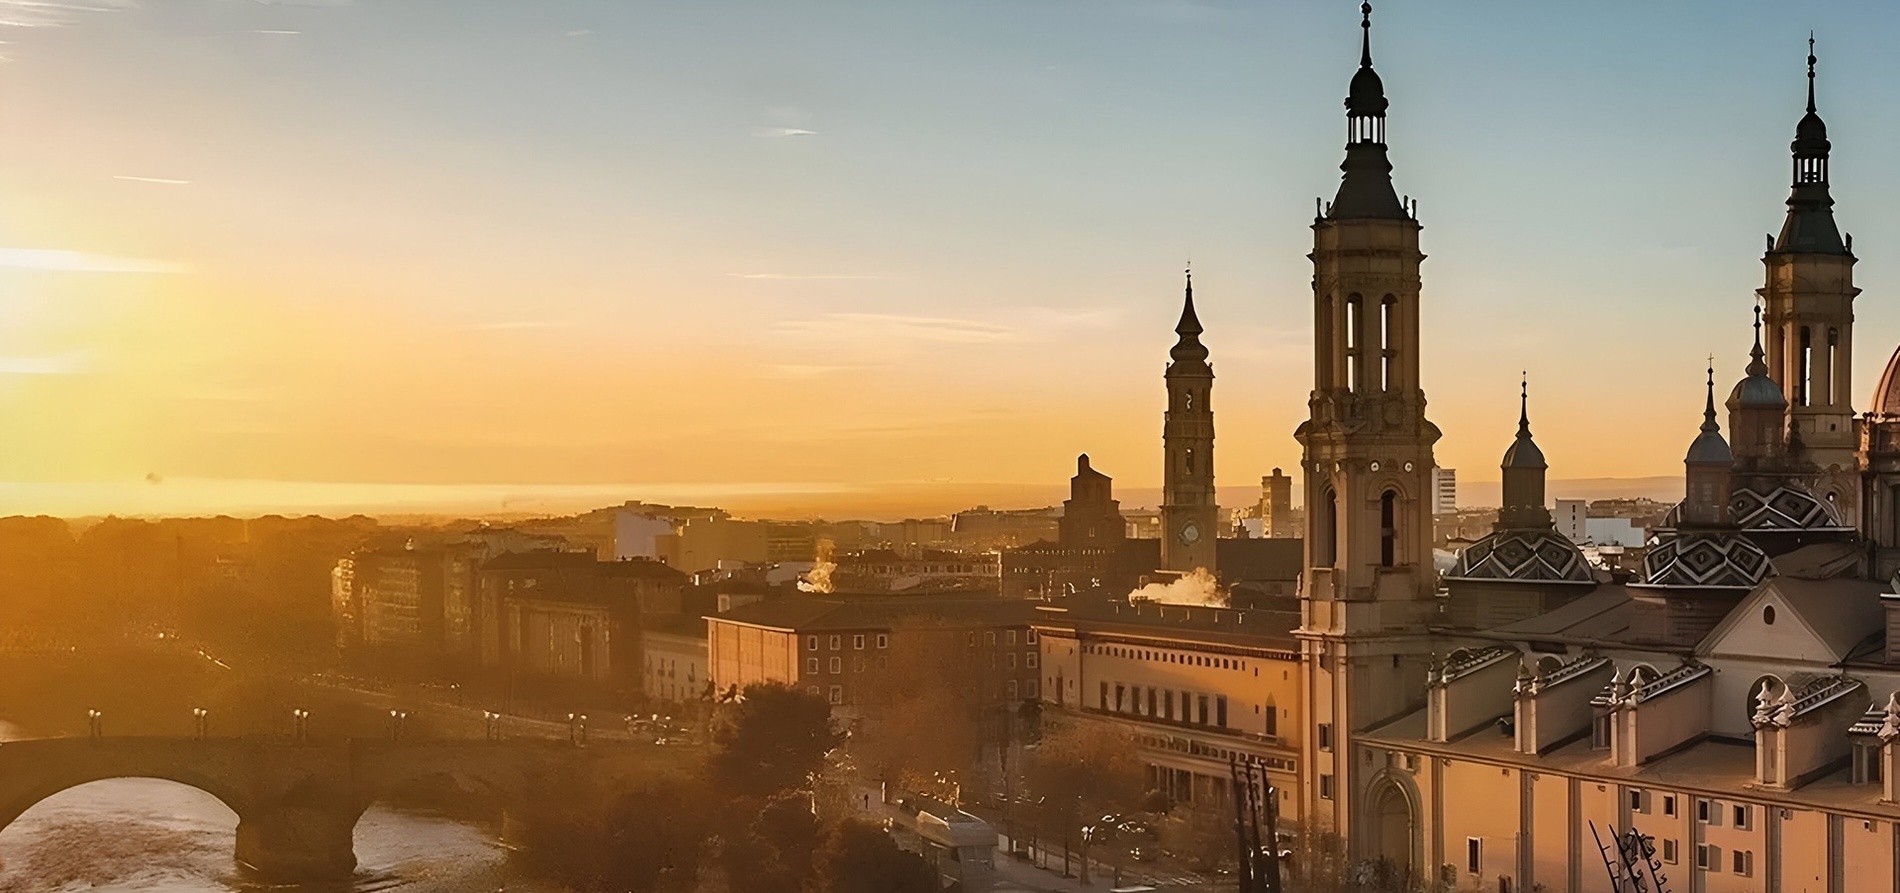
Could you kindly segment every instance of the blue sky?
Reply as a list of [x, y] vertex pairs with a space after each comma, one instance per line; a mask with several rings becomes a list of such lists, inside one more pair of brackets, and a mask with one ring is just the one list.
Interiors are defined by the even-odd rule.
[[[21, 434], [0, 450], [0, 480], [78, 482], [163, 476], [294, 481], [593, 484], [626, 481], [1059, 483], [1082, 451], [1130, 486], [1159, 480], [1160, 376], [1189, 259], [1217, 375], [1221, 483], [1235, 486], [1298, 460], [1292, 437], [1310, 386], [1310, 213], [1337, 185], [1345, 86], [1358, 58], [1355, 2], [489, 2], [485, 0], [90, 0], [0, 5], [0, 307], [0, 411]], [[1721, 383], [1741, 375], [1763, 235], [1779, 228], [1810, 28], [1819, 37], [1821, 110], [1830, 125], [1837, 215], [1860, 251], [1855, 398], [1862, 408], [1900, 333], [1891, 301], [1900, 183], [1890, 168], [1897, 9], [1876, 4], [1393, 2], [1376, 5], [1373, 52], [1392, 101], [1389, 135], [1399, 190], [1417, 199], [1425, 230], [1424, 376], [1443, 461], [1471, 480], [1491, 479], [1514, 422], [1518, 371], [1530, 371], [1534, 426], [1559, 478], [1673, 474], [1699, 420], [1701, 368], [1713, 351]]]

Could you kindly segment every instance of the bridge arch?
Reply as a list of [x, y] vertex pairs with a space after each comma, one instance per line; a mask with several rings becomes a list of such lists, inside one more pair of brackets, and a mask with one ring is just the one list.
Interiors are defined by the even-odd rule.
[[173, 782], [211, 795], [238, 816], [240, 821], [253, 809], [248, 787], [241, 778], [190, 764], [131, 753], [105, 754], [99, 752], [75, 753], [74, 742], [53, 741], [41, 742], [11, 742], [0, 746], [0, 831], [34, 806], [62, 792], [91, 783], [119, 779], [153, 779]]

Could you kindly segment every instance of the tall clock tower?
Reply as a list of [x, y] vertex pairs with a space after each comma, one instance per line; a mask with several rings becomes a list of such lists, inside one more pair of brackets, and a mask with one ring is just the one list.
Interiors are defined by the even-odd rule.
[[1370, 4], [1362, 4], [1362, 56], [1346, 99], [1348, 142], [1337, 196], [1312, 223], [1316, 371], [1307, 420], [1299, 427], [1306, 507], [1305, 568], [1301, 586], [1302, 623], [1299, 629], [1310, 728], [1303, 731], [1301, 769], [1307, 817], [1337, 832], [1357, 851], [1360, 839], [1354, 820], [1361, 786], [1372, 771], [1353, 756], [1357, 733], [1422, 701], [1431, 645], [1424, 626], [1434, 604], [1435, 579], [1432, 548], [1431, 477], [1439, 431], [1425, 416], [1425, 398], [1419, 380], [1420, 222], [1393, 188], [1385, 138], [1387, 99], [1369, 53]]
[[1161, 557], [1163, 570], [1187, 573], [1200, 569], [1216, 573], [1216, 540], [1219, 532], [1213, 468], [1214, 427], [1210, 400], [1213, 375], [1206, 348], [1198, 339], [1203, 330], [1195, 312], [1190, 272], [1186, 282], [1184, 309], [1175, 330], [1179, 337], [1165, 372], [1169, 406], [1164, 414], [1164, 449], [1165, 457]]

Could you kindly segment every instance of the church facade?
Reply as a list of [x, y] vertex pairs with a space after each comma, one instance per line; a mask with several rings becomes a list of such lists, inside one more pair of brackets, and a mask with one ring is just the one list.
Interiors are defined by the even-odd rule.
[[1442, 579], [1431, 564], [1429, 478], [1437, 436], [1419, 380], [1420, 220], [1393, 188], [1385, 134], [1386, 95], [1372, 63], [1369, 6], [1364, 6], [1362, 53], [1346, 99], [1348, 139], [1340, 189], [1313, 221], [1314, 382], [1308, 419], [1298, 430], [1307, 505], [1298, 641], [1308, 725], [1300, 741], [1301, 810], [1307, 834], [1336, 834], [1350, 857], [1395, 879], [1458, 889], [1620, 891], [1643, 889], [1714, 891], [1844, 891], [1900, 889], [1900, 603], [1892, 575], [1900, 566], [1900, 352], [1862, 416], [1853, 409], [1854, 253], [1834, 220], [1826, 126], [1817, 112], [1812, 49], [1808, 61], [1808, 101], [1791, 146], [1792, 186], [1781, 231], [1768, 239], [1750, 361], [1719, 411], [1712, 367], [1698, 429], [1687, 431], [1684, 498], [1650, 540], [1639, 577], [1618, 585], [1555, 530], [1545, 497], [1546, 457], [1532, 436], [1529, 392], [1501, 464], [1504, 503], [1492, 532], [1465, 549]]

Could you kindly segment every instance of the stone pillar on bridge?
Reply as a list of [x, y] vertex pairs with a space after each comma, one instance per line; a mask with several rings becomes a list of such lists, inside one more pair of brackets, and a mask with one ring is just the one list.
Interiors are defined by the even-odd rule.
[[236, 835], [236, 859], [263, 877], [273, 881], [346, 880], [354, 874], [357, 862], [353, 849], [353, 832], [360, 810], [326, 806], [285, 806], [274, 808], [254, 809], [240, 819]]

